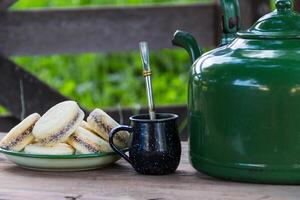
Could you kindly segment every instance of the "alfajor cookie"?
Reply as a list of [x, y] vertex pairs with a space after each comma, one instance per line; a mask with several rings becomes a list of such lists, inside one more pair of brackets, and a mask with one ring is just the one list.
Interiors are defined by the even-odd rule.
[[90, 131], [81, 127], [78, 127], [75, 132], [75, 133], [71, 135], [67, 141], [67, 143], [74, 147], [77, 151], [79, 153], [84, 154], [88, 154], [102, 152], [112, 152], [112, 150], [109, 144], [104, 140]]
[[54, 106], [45, 113], [35, 125], [32, 132], [37, 141], [43, 145], [51, 146], [60, 143], [65, 142], [68, 138], [79, 126], [82, 121], [84, 117], [84, 112], [80, 108], [76, 102], [72, 101], [64, 101]]
[[23, 150], [25, 146], [32, 142], [34, 139], [32, 132], [32, 130], [37, 121], [40, 119], [40, 115], [36, 113], [30, 115], [21, 122], [16, 126], [10, 130], [6, 136], [2, 139], [0, 143], [0, 147], [7, 150], [18, 151], [19, 151]]
[[60, 143], [53, 146], [44, 146], [41, 144], [35, 143], [37, 144], [31, 144], [25, 147], [24, 152], [30, 154], [50, 155], [70, 155], [74, 154], [75, 150], [69, 145], [65, 143]]
[[93, 130], [91, 126], [90, 128], [90, 126], [87, 122], [83, 120], [80, 125], [80, 127], [81, 127], [92, 132], [94, 132], [94, 130]]
[[[90, 127], [100, 136], [107, 141], [108, 141], [109, 137], [109, 132], [114, 128], [120, 125], [106, 113], [103, 110], [99, 109], [94, 109], [90, 114], [87, 119], [87, 122]], [[128, 146], [129, 134], [129, 133], [125, 131], [122, 131], [115, 135], [114, 142], [117, 146], [121, 147], [125, 147]]]

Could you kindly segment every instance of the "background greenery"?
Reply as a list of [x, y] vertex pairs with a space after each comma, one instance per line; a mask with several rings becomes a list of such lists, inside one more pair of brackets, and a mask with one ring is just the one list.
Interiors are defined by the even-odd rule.
[[98, 6], [109, 5], [118, 6], [134, 5], [149, 4], [174, 4], [189, 3], [202, 2], [204, 3], [211, 2], [214, 0], [20, 0], [11, 8], [16, 9], [40, 8], [51, 7], [65, 7]]
[[[23, 57], [14, 57], [13, 60], [20, 65], [67, 96], [79, 102], [84, 106], [88, 108], [101, 107], [122, 107], [141, 106], [146, 105], [146, 97], [144, 81], [142, 75], [142, 68], [140, 58], [138, 52], [124, 52], [111, 54], [97, 53], [91, 53], [76, 55], [59, 55], [45, 56]], [[151, 53], [151, 62], [153, 73], [153, 86], [156, 103], [160, 105], [173, 104], [182, 104], [186, 103], [188, 70], [190, 63], [188, 56], [183, 50], [164, 50]], [[12, 9], [16, 10], [21, 9], [32, 9], [41, 8], [91, 6], [114, 5], [153, 4], [158, 3], [190, 3], [199, 2], [199, 0], [176, 0], [171, 1], [163, 0], [61, 0], [41, 0], [37, 1], [27, 0], [20, 0], [13, 5]], [[209, 2], [212, 0], [200, 0], [202, 2]]]

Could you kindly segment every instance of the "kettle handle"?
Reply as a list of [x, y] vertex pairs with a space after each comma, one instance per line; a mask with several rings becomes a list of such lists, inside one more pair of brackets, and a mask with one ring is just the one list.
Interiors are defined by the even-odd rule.
[[240, 7], [239, 0], [221, 0], [221, 4], [223, 12], [223, 31], [225, 34], [228, 33], [235, 33], [240, 30], [241, 26], [241, 22]]
[[222, 20], [222, 26], [223, 32], [221, 40], [221, 46], [229, 44], [233, 40], [236, 38], [236, 32], [238, 32], [240, 30], [241, 26], [241, 20], [240, 9], [239, 0], [221, 0], [221, 6], [223, 11]]

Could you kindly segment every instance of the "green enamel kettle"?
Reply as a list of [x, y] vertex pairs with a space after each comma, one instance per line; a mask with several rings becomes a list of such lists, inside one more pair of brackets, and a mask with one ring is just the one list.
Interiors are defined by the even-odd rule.
[[212, 176], [231, 180], [263, 183], [286, 184], [300, 184], [300, 16], [293, 10], [293, 2], [289, 0], [276, 0], [276, 10], [262, 17], [249, 29], [245, 31], [240, 31], [240, 19], [239, 2], [235, 0], [222, 0], [221, 4], [224, 11], [223, 22], [223, 33], [220, 47], [202, 55], [202, 50], [197, 44], [195, 39], [188, 32], [178, 31], [174, 34], [173, 44], [185, 48], [188, 52], [193, 62], [190, 72], [189, 79], [188, 110], [189, 131], [190, 135], [189, 144], [190, 161], [194, 168], [201, 172]]

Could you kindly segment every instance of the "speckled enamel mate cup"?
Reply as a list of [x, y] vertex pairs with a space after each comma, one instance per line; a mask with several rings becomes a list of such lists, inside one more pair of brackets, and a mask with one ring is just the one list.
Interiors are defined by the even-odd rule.
[[[113, 150], [131, 164], [134, 169], [139, 173], [149, 175], [163, 175], [175, 172], [180, 162], [181, 150], [181, 145], [178, 131], [177, 122], [178, 115], [163, 113], [157, 113], [155, 121], [150, 119], [148, 114], [132, 116], [130, 118], [132, 126], [127, 126], [121, 125], [110, 131], [109, 138], [109, 142]], [[131, 140], [129, 148], [129, 157], [113, 143], [113, 137], [120, 131], [128, 131], [131, 135]]]

